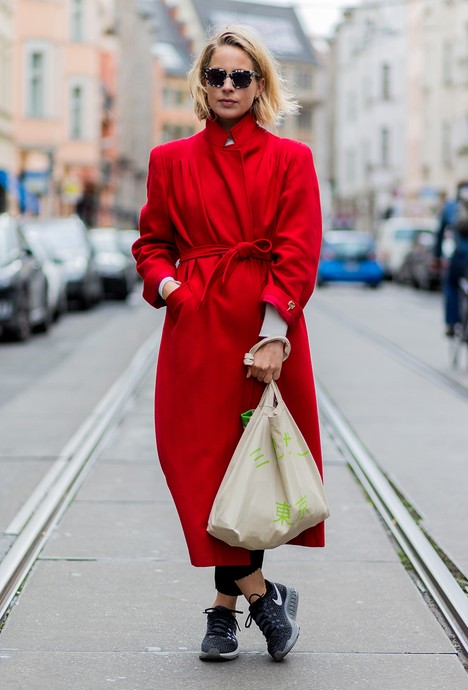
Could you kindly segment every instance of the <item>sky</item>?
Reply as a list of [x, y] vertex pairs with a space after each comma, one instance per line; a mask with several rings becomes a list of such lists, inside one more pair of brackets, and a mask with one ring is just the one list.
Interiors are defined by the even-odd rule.
[[296, 7], [299, 18], [304, 21], [306, 30], [312, 34], [322, 36], [332, 35], [334, 27], [338, 22], [342, 14], [342, 9], [347, 7], [359, 5], [362, 0], [256, 0], [258, 3], [263, 1], [267, 4], [292, 5]]

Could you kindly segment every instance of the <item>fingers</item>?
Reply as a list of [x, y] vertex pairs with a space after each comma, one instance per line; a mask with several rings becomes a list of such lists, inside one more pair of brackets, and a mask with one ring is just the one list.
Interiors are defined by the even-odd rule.
[[282, 367], [282, 362], [271, 364], [263, 364], [259, 366], [255, 364], [251, 366], [247, 374], [247, 378], [252, 377], [258, 379], [257, 380], [266, 384], [270, 383], [273, 380], [278, 380], [280, 376]]
[[261, 348], [255, 353], [253, 365], [248, 367], [246, 377], [249, 378], [255, 378], [259, 381], [267, 384], [274, 380], [278, 380], [280, 376], [283, 362], [283, 348], [282, 344], [271, 343]]

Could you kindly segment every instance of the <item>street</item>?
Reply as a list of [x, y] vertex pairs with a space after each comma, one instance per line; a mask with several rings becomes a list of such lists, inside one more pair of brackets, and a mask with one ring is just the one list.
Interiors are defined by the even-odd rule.
[[[381, 290], [373, 291], [357, 286], [332, 286], [317, 290], [308, 307], [308, 328], [317, 379], [338, 406], [379, 464], [423, 519], [424, 526], [461, 571], [468, 571], [468, 555], [464, 533], [468, 512], [465, 489], [468, 484], [466, 401], [468, 394], [468, 366], [454, 371], [449, 362], [449, 345], [442, 333], [440, 293], [424, 293], [387, 283]], [[46, 336], [37, 336], [25, 345], [2, 343], [0, 349], [0, 461], [3, 465], [0, 510], [0, 534], [51, 465], [53, 460], [120, 373], [143, 341], [162, 323], [163, 313], [147, 306], [135, 291], [128, 303], [105, 302], [91, 312], [73, 312]], [[413, 360], [405, 360], [400, 353], [410, 355], [428, 370], [417, 370]], [[449, 388], [451, 379], [461, 390]]]
[[[317, 291], [308, 309], [311, 346], [317, 378], [337, 405], [380, 466], [421, 517], [424, 526], [442, 549], [462, 572], [468, 570], [468, 554], [464, 526], [468, 517], [466, 490], [468, 483], [468, 429], [467, 422], [468, 368], [454, 372], [449, 363], [449, 343], [443, 335], [440, 293], [422, 293], [396, 285], [386, 285], [380, 292], [347, 287], [333, 287]], [[457, 383], [457, 388], [451, 388], [450, 381]]]
[[[267, 555], [267, 569], [280, 581], [295, 581], [301, 593], [301, 635], [297, 648], [283, 665], [268, 663], [259, 631], [240, 632], [242, 659], [235, 664], [208, 666], [197, 660], [197, 647], [205, 619], [200, 614], [211, 595], [211, 574], [189, 565], [180, 526], [156, 459], [152, 422], [153, 367], [149, 367], [118, 428], [110, 433], [97, 461], [50, 535], [7, 619], [0, 637], [0, 683], [9, 690], [98, 690], [111, 684], [123, 690], [152, 690], [156, 688], [228, 688], [316, 687], [321, 690], [366, 689], [392, 690], [465, 689], [468, 685], [460, 659], [428, 600], [399, 562], [401, 557], [348, 468], [334, 437], [323, 427], [326, 485], [331, 507], [327, 548], [315, 550], [285, 547]], [[448, 346], [441, 334], [440, 294], [420, 293], [388, 283], [380, 291], [340, 285], [317, 289], [306, 311], [316, 377], [397, 489], [422, 517], [422, 525], [460, 570], [468, 570], [465, 534], [467, 508], [464, 493], [467, 478], [466, 371], [452, 372], [448, 365]], [[37, 336], [26, 344], [2, 344], [0, 351], [1, 408], [0, 423], [0, 545], [3, 558], [15, 541], [10, 529], [26, 501], [67, 444], [148, 338], [158, 333], [165, 312], [152, 310], [135, 291], [126, 304], [105, 302], [92, 311], [70, 313], [48, 336]]]

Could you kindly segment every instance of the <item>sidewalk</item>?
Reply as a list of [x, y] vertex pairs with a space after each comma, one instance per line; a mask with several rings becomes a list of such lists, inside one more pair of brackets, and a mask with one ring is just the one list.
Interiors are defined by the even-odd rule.
[[213, 602], [212, 570], [191, 568], [177, 517], [155, 457], [152, 412], [152, 374], [35, 565], [0, 637], [0, 686], [6, 690], [155, 690], [283, 689], [294, 688], [324, 690], [468, 690], [468, 678], [450, 642], [404, 568], [379, 521], [330, 438], [324, 433], [326, 483], [332, 514], [328, 522], [328, 547], [320, 550], [285, 547], [266, 555], [266, 575], [271, 579], [296, 585], [300, 593], [299, 618], [302, 636], [283, 664], [275, 664], [266, 653], [264, 640], [259, 630], [243, 628], [248, 606], [241, 605], [240, 659], [229, 663], [211, 664], [198, 661], [198, 650], [207, 620], [201, 611]]

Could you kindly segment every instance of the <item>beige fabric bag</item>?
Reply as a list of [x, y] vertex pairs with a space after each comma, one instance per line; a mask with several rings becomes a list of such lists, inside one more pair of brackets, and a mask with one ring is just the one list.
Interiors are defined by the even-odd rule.
[[210, 515], [207, 529], [209, 533], [232, 546], [238, 546], [253, 550], [274, 548], [289, 541], [305, 530], [317, 524], [329, 516], [328, 505], [319, 471], [302, 435], [285, 404], [276, 383], [267, 384], [259, 405], [254, 412], [238, 444], [216, 496]]

